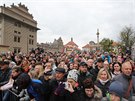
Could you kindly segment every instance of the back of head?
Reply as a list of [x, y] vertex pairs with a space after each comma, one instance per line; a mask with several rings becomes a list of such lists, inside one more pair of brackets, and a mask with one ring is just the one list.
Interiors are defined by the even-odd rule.
[[115, 81], [111, 83], [109, 87], [109, 93], [115, 94], [116, 96], [123, 97], [123, 91], [124, 93], [123, 84], [122, 83], [118, 81]]
[[21, 73], [18, 77], [16, 81], [16, 83], [18, 87], [19, 90], [26, 89], [30, 83], [31, 81], [30, 76], [29, 75], [25, 73]]
[[88, 78], [84, 80], [83, 82], [83, 86], [84, 90], [86, 88], [94, 88], [94, 84], [91, 78]]

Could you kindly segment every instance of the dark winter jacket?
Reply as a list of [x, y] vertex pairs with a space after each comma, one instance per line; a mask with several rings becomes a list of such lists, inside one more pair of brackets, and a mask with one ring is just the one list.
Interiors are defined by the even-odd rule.
[[101, 83], [100, 80], [97, 80], [95, 83], [96, 86], [101, 89], [103, 97], [105, 97], [108, 90], [109, 90], [109, 86], [111, 82], [109, 81], [111, 80], [108, 81], [104, 84]]

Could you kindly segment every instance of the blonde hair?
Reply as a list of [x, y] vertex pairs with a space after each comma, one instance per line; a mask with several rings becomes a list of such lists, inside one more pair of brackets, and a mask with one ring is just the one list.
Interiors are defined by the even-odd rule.
[[38, 74], [33, 70], [31, 70], [31, 72], [30, 70], [28, 74], [30, 74], [32, 80], [33, 79], [38, 79]]
[[38, 67], [39, 69], [38, 78], [43, 75], [44, 71], [44, 69], [42, 65], [38, 64], [34, 67]]
[[101, 68], [98, 73], [97, 77], [97, 81], [99, 79], [102, 72], [105, 71], [107, 74], [107, 79], [111, 80], [111, 77], [107, 69], [103, 68]]

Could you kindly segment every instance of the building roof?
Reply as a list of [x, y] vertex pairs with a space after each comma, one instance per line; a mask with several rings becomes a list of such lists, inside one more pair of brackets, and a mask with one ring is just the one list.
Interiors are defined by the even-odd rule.
[[21, 21], [19, 22], [24, 23], [38, 30], [39, 30], [41, 29], [37, 28], [37, 21], [34, 20], [32, 14], [31, 15], [28, 11], [28, 8], [24, 5], [20, 3], [21, 4], [17, 4], [19, 5], [17, 6], [13, 4], [12, 3], [11, 7], [6, 7], [5, 4], [2, 6], [0, 6], [0, 14], [2, 14], [16, 20]]
[[90, 44], [86, 44], [86, 45], [81, 48], [91, 48]]
[[78, 47], [78, 46], [74, 41], [73, 43], [73, 38], [70, 39], [72, 40], [63, 46], [68, 47], [74, 48], [72, 47]]
[[94, 45], [87, 44], [81, 48], [89, 48], [87, 49], [92, 48], [99, 46], [99, 45], [96, 44]]

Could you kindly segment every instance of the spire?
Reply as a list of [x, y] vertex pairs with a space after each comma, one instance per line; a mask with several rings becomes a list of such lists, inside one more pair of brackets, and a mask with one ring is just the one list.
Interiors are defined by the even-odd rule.
[[99, 29], [97, 29], [97, 33], [95, 34], [99, 35]]
[[73, 43], [73, 38], [71, 36], [71, 40]]
[[97, 43], [99, 46], [99, 29], [97, 29], [97, 34], [96, 32], [97, 38]]

